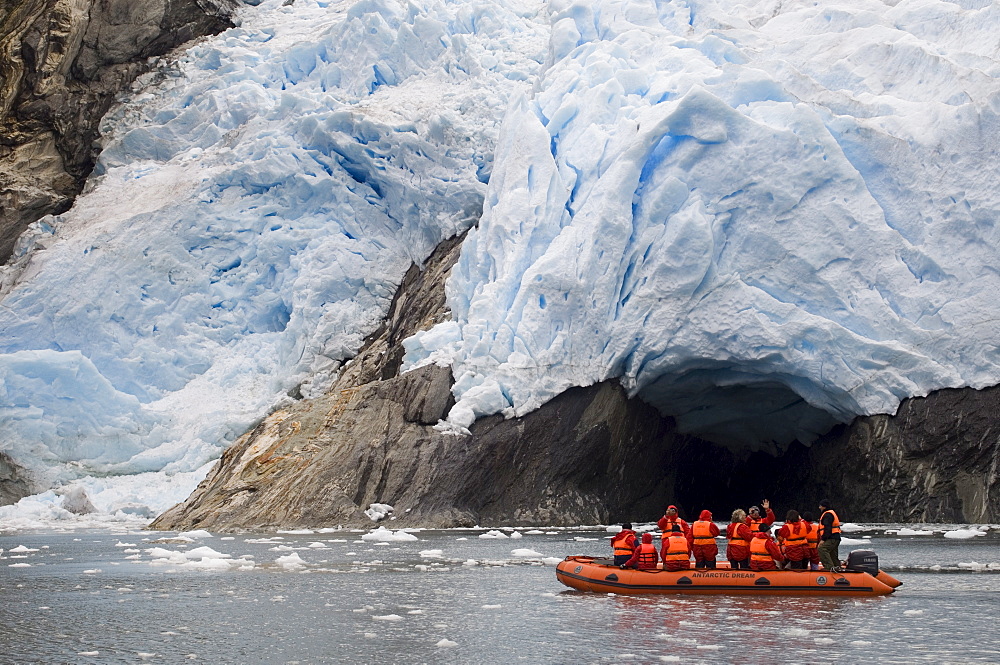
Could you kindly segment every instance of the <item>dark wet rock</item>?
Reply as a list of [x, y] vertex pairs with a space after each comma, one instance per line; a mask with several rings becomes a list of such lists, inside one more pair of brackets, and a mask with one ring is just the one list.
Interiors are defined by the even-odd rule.
[[217, 33], [232, 25], [229, 17], [238, 5], [237, 0], [149, 0], [143, 3], [126, 0], [16, 0], [0, 4], [0, 264], [7, 261], [16, 240], [29, 224], [46, 215], [67, 211], [93, 168], [97, 154], [98, 123], [120, 92], [127, 90], [136, 77], [150, 68], [148, 60], [197, 37]]
[[8, 456], [0, 451], [0, 506], [12, 504], [31, 494], [31, 487], [23, 470]]

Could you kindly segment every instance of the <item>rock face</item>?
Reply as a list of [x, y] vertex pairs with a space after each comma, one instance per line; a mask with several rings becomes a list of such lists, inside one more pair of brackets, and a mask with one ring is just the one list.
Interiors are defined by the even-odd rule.
[[22, 498], [31, 494], [31, 488], [21, 469], [5, 454], [0, 451], [0, 506], [15, 503]]
[[789, 507], [812, 511], [822, 497], [832, 500], [845, 520], [977, 522], [995, 520], [1000, 513], [997, 479], [998, 431], [993, 422], [1000, 390], [953, 390], [905, 402], [897, 415], [863, 418], [835, 430], [809, 448], [797, 445], [779, 455], [738, 453], [676, 432], [675, 423], [638, 399], [629, 399], [615, 381], [570, 390], [525, 417], [508, 420], [495, 416], [476, 421], [468, 437], [442, 433], [432, 427], [452, 407], [450, 368], [427, 366], [399, 376], [401, 341], [418, 329], [426, 329], [446, 314], [442, 286], [461, 244], [457, 237], [439, 247], [423, 271], [412, 267], [398, 293], [386, 322], [345, 370], [334, 390], [322, 398], [301, 401], [275, 412], [238, 440], [190, 498], [157, 518], [152, 529], [270, 529], [373, 524], [363, 511], [373, 502], [395, 506], [393, 526], [548, 525], [655, 520], [669, 503], [676, 503], [690, 518], [706, 507], [723, 522], [734, 508], [770, 498], [780, 518]]
[[334, 389], [324, 397], [301, 402], [274, 413], [235, 443], [189, 499], [158, 517], [152, 528], [260, 529], [373, 523], [363, 512], [371, 503], [392, 503], [397, 513], [394, 525], [451, 526], [484, 523], [549, 524], [593, 523], [623, 513], [655, 513], [671, 488], [670, 476], [634, 483], [649, 468], [670, 467], [674, 449], [661, 443], [686, 440], [671, 435], [668, 422], [639, 400], [628, 400], [620, 388], [609, 383], [571, 390], [539, 410], [519, 419], [486, 418], [473, 425], [471, 437], [442, 433], [432, 427], [452, 407], [450, 368], [428, 366], [397, 376], [402, 351], [397, 343], [416, 330], [427, 328], [444, 314], [443, 282], [457, 255], [461, 239], [453, 239], [436, 250], [423, 271], [412, 268], [398, 294], [385, 325], [347, 368]]
[[162, 54], [191, 39], [220, 31], [232, 25], [229, 19], [238, 0], [151, 0], [136, 3], [125, 0], [15, 0], [0, 5], [0, 264], [7, 261], [17, 237], [29, 224], [47, 214], [57, 214], [68, 209], [93, 167], [97, 152], [98, 123], [119, 93], [127, 89], [136, 76], [148, 69], [147, 59]]

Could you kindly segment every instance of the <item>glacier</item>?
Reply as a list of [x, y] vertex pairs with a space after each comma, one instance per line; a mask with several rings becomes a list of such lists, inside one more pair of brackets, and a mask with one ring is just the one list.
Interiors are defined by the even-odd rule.
[[406, 341], [405, 370], [433, 362], [453, 367], [457, 403], [440, 429], [460, 433], [484, 414], [526, 414], [568, 388], [613, 379], [702, 438], [749, 448], [804, 442], [857, 415], [893, 412], [901, 399], [941, 388], [1000, 384], [996, 306], [1000, 198], [995, 190], [1000, 101], [999, 7], [989, 2], [847, 0], [832, 3], [615, 0], [535, 2], [265, 0], [242, 10], [237, 27], [161, 62], [102, 123], [103, 149], [95, 175], [70, 212], [40, 220], [21, 238], [14, 261], [0, 271], [0, 450], [29, 471], [41, 492], [0, 514], [63, 517], [57, 487], [82, 486], [102, 513], [134, 515], [160, 511], [186, 496], [228, 444], [279, 404], [320, 393], [380, 322], [407, 267], [422, 263], [440, 241], [472, 227], [446, 290], [453, 318]]

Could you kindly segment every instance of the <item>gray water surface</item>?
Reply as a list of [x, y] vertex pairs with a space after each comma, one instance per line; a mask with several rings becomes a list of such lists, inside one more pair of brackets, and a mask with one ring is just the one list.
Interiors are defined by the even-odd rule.
[[[259, 542], [271, 534], [242, 534], [223, 541], [219, 534], [186, 544], [152, 542], [171, 533], [41, 532], [0, 534], [0, 663], [521, 663], [648, 663], [671, 662], [698, 663], [1000, 663], [1000, 637], [994, 624], [1000, 612], [1000, 531], [969, 540], [947, 540], [940, 535], [897, 537], [880, 524], [867, 531], [872, 546], [841, 546], [842, 555], [852, 549], [876, 549], [883, 567], [905, 582], [893, 596], [866, 599], [793, 597], [669, 596], [634, 597], [576, 592], [557, 583], [551, 559], [573, 554], [608, 554], [608, 534], [604, 528], [553, 529], [518, 539], [482, 539], [476, 530], [419, 531], [417, 541], [376, 544], [359, 540], [361, 533], [281, 534], [281, 540]], [[180, 553], [205, 546], [248, 563], [217, 572], [155, 562], [151, 547]], [[306, 563], [301, 569], [287, 569], [274, 562], [294, 552]], [[530, 549], [543, 556], [515, 556], [517, 549]], [[38, 551], [11, 553], [18, 545]]]

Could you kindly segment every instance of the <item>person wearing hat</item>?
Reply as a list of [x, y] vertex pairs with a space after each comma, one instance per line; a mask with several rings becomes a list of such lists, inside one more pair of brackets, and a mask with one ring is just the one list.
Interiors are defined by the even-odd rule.
[[820, 517], [820, 528], [818, 552], [821, 563], [824, 569], [841, 573], [839, 555], [839, 546], [841, 539], [841, 523], [837, 514], [833, 509], [829, 500], [825, 499], [819, 503]]
[[785, 560], [780, 549], [770, 534], [770, 525], [761, 522], [750, 543], [750, 569], [755, 571], [772, 570], [778, 570], [778, 565]]
[[766, 513], [762, 513], [758, 506], [751, 506], [748, 511], [746, 523], [750, 528], [752, 532], [756, 532], [760, 523], [765, 523], [769, 526], [773, 525], [775, 519], [775, 515], [770, 507], [769, 500], [765, 499], [760, 503]]
[[698, 521], [694, 522], [691, 527], [692, 545], [692, 552], [694, 556], [696, 569], [704, 568], [709, 569], [716, 569], [716, 560], [718, 553], [718, 548], [715, 538], [721, 534], [719, 528], [713, 521], [712, 513], [707, 510], [702, 510]]
[[690, 525], [683, 519], [679, 517], [676, 505], [669, 505], [666, 510], [663, 517], [660, 518], [657, 523], [658, 527], [665, 535], [672, 531], [672, 528], [675, 524], [680, 525], [685, 535], [690, 535], [691, 529]]
[[641, 542], [634, 552], [630, 559], [620, 565], [620, 569], [632, 568], [636, 568], [640, 570], [656, 570], [659, 559], [655, 546], [652, 543], [652, 534], [648, 533], [642, 533]]
[[632, 524], [627, 522], [622, 524], [622, 529], [611, 538], [611, 545], [613, 550], [614, 564], [619, 566], [630, 560], [638, 544], [636, 533], [632, 528]]

